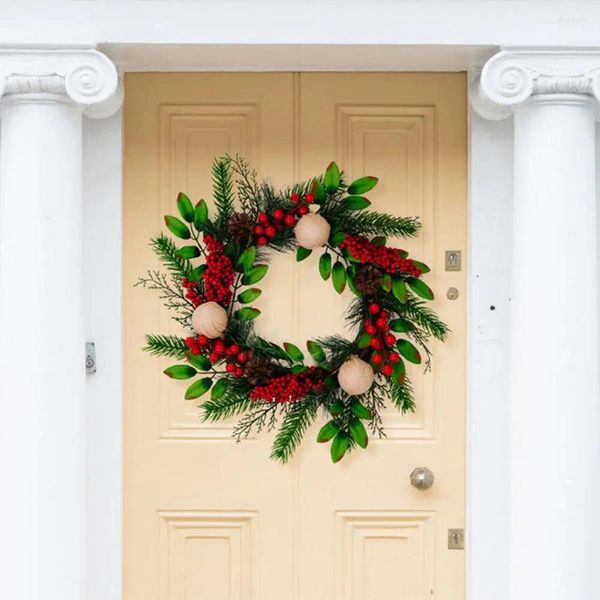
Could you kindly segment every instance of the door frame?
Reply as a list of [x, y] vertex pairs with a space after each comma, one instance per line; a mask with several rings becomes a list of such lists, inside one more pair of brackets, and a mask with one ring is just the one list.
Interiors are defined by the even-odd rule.
[[[508, 279], [508, 257], [497, 251], [508, 246], [512, 181], [512, 122], [486, 122], [469, 110], [468, 153], [468, 253], [463, 268], [467, 268], [467, 434], [466, 579], [468, 600], [506, 598], [505, 581], [506, 548], [504, 542], [507, 523], [504, 496], [507, 487], [505, 383], [498, 378], [506, 361], [506, 341], [509, 298]], [[97, 300], [88, 302], [87, 334], [90, 341], [103, 338], [104, 344], [98, 344], [99, 372], [88, 381], [86, 402], [89, 407], [105, 407], [99, 422], [97, 408], [88, 408], [87, 447], [88, 472], [92, 472], [86, 491], [89, 537], [87, 562], [88, 600], [117, 600], [121, 598], [122, 408], [122, 341], [119, 333], [123, 310], [119, 302], [104, 304]], [[497, 49], [459, 46], [421, 46], [417, 51], [408, 47], [382, 46], [377, 53], [370, 49], [366, 66], [361, 46], [319, 46], [317, 53], [312, 45], [281, 46], [276, 53], [268, 46], [253, 46], [250, 56], [261, 57], [252, 63], [247, 47], [230, 43], [220, 49], [219, 56], [202, 46], [186, 47], [187, 59], [177, 44], [135, 44], [100, 48], [126, 71], [242, 71], [246, 70], [297, 71], [472, 71], [472, 64], [481, 65]], [[122, 183], [121, 160], [123, 153], [121, 112], [110, 119], [98, 122], [87, 121], [84, 126], [84, 204], [91, 219], [84, 224], [89, 234], [86, 255], [91, 257], [93, 277], [100, 270], [112, 279], [111, 295], [122, 294], [121, 270], [122, 260]], [[107, 250], [104, 235], [110, 236], [116, 242]], [[111, 199], [98, 208], [98, 198]], [[196, 61], [189, 61], [190, 48]], [[104, 334], [106, 326], [113, 334]]]

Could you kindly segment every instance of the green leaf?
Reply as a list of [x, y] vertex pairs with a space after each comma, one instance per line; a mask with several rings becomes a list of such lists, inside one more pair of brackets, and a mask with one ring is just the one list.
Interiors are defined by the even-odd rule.
[[325, 189], [322, 183], [318, 179], [314, 179], [311, 185], [311, 192], [314, 194], [316, 203], [320, 203], [325, 200], [326, 196]]
[[336, 416], [340, 415], [343, 413], [344, 407], [342, 403], [340, 402], [332, 402], [328, 407], [328, 411], [329, 411], [331, 415]]
[[403, 362], [401, 358], [394, 366], [393, 371], [393, 376], [396, 380], [400, 381], [402, 380], [406, 372], [406, 367], [404, 361]]
[[294, 374], [301, 373], [307, 371], [308, 369], [309, 368], [302, 364], [296, 364], [292, 366], [291, 371]]
[[408, 296], [408, 291], [404, 282], [402, 279], [394, 279], [392, 287], [393, 295], [403, 304], [407, 302]]
[[367, 447], [368, 443], [368, 436], [365, 428], [362, 422], [358, 419], [353, 419], [349, 424], [349, 428], [350, 434], [353, 440], [363, 449]]
[[426, 300], [434, 300], [434, 295], [431, 289], [424, 282], [419, 279], [415, 278], [411, 278], [406, 281], [410, 287], [417, 295]]
[[363, 404], [356, 400], [351, 406], [352, 411], [357, 417], [361, 419], [369, 420], [373, 417], [370, 412]]
[[312, 250], [299, 246], [297, 249], [296, 254], [296, 262], [300, 262], [312, 254]]
[[313, 358], [317, 363], [323, 363], [326, 359], [325, 353], [320, 345], [316, 342], [312, 340], [308, 340], [306, 343], [309, 352]]
[[208, 221], [208, 208], [207, 203], [202, 198], [196, 205], [194, 211], [194, 226], [200, 231]]
[[188, 351], [185, 354], [188, 361], [191, 365], [200, 371], [209, 371], [211, 367], [211, 363], [206, 356], [199, 354], [200, 355], [195, 355]]
[[324, 380], [325, 386], [326, 384], [327, 389], [332, 390], [337, 388], [338, 387], [338, 383], [337, 379], [338, 378], [333, 375], [328, 375]]
[[344, 266], [339, 260], [333, 265], [332, 272], [332, 277], [333, 285], [338, 294], [340, 294], [344, 291], [346, 283], [346, 271]]
[[250, 246], [244, 250], [238, 259], [236, 266], [238, 270], [247, 273], [251, 269], [256, 257], [256, 246]]
[[165, 223], [168, 229], [177, 237], [183, 239], [190, 239], [191, 235], [189, 228], [178, 218], [167, 214], [164, 218]]
[[319, 271], [321, 276], [323, 280], [327, 280], [330, 276], [331, 273], [332, 257], [330, 253], [326, 252], [326, 253], [322, 254], [319, 260]]
[[329, 240], [329, 244], [333, 247], [338, 247], [344, 240], [347, 236], [347, 234], [337, 231], [339, 232], [333, 232], [330, 236]]
[[197, 374], [197, 370], [189, 365], [176, 365], [169, 367], [163, 371], [166, 375], [173, 379], [188, 379], [192, 377]]
[[304, 360], [304, 355], [302, 351], [295, 345], [286, 341], [283, 345], [286, 351], [289, 356], [293, 361], [300, 362]]
[[421, 364], [421, 356], [419, 352], [415, 346], [409, 341], [404, 339], [401, 339], [397, 341], [396, 345], [401, 355], [409, 361], [415, 364]]
[[376, 186], [378, 182], [378, 178], [371, 176], [367, 176], [354, 180], [348, 188], [348, 194], [362, 194], [368, 192]]
[[200, 256], [200, 249], [196, 246], [185, 246], [177, 250], [176, 254], [181, 258], [186, 259], [191, 259], [196, 258]]
[[330, 193], [336, 192], [339, 187], [341, 178], [340, 172], [339, 168], [335, 162], [331, 162], [327, 168], [325, 174], [324, 182], [326, 191]]
[[431, 270], [425, 263], [418, 261], [414, 260], [412, 261], [414, 265], [414, 266], [418, 268], [421, 272], [423, 274], [429, 273]]
[[242, 278], [242, 285], [250, 285], [254, 284], [258, 282], [264, 278], [268, 271], [268, 265], [261, 264], [254, 267], [245, 273]]
[[195, 399], [200, 397], [210, 389], [212, 385], [212, 378], [203, 378], [191, 384], [188, 388], [185, 393], [185, 400]]
[[361, 196], [347, 196], [344, 201], [344, 206], [351, 210], [361, 210], [367, 208], [371, 203], [369, 200]]
[[358, 341], [358, 345], [359, 349], [363, 349], [369, 347], [372, 336], [364, 332], [361, 336]]
[[383, 246], [386, 244], [387, 240], [388, 239], [384, 236], [377, 236], [371, 239], [371, 243], [376, 245]]
[[203, 274], [207, 267], [207, 265], [206, 264], [202, 264], [195, 268], [191, 271], [188, 277], [189, 280], [193, 282], [199, 282], [202, 277]]
[[395, 319], [390, 322], [390, 328], [395, 332], [402, 333], [410, 331], [414, 329], [413, 325], [408, 321], [404, 319], [400, 318], [399, 319]]
[[334, 438], [331, 447], [331, 456], [333, 463], [337, 463], [342, 459], [348, 449], [350, 444], [350, 440], [347, 433], [343, 432], [339, 432]]
[[390, 292], [392, 289], [392, 279], [390, 275], [386, 273], [382, 277], [381, 283], [382, 287], [386, 292]]
[[239, 294], [237, 299], [241, 304], [245, 304], [250, 303], [257, 299], [263, 292], [258, 288], [250, 288]]
[[317, 443], [323, 443], [331, 440], [340, 430], [339, 426], [335, 420], [331, 420], [322, 427], [318, 433], [317, 438]]
[[346, 274], [347, 276], [347, 283], [350, 290], [358, 297], [362, 297], [362, 293], [358, 289], [355, 284], [354, 278], [355, 274], [355, 268], [351, 266], [347, 268]]
[[190, 200], [184, 192], [179, 192], [177, 199], [177, 206], [180, 214], [183, 219], [191, 224], [194, 220], [194, 208]]
[[241, 320], [249, 321], [254, 319], [258, 317], [261, 313], [261, 311], [255, 308], [249, 307], [245, 307], [236, 311], [236, 316]]
[[224, 378], [220, 378], [213, 386], [211, 392], [211, 399], [216, 400], [220, 399], [225, 393], [229, 386], [229, 381]]

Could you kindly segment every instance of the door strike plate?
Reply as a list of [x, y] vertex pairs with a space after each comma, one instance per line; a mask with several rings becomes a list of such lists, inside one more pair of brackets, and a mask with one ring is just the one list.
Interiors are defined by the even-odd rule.
[[448, 529], [448, 549], [456, 549], [460, 550], [464, 549], [464, 529]]
[[446, 250], [445, 253], [445, 271], [461, 271], [462, 267], [462, 258], [461, 251], [457, 250]]
[[85, 364], [86, 368], [86, 374], [90, 375], [95, 373], [97, 369], [96, 368], [96, 361], [95, 344], [92, 342], [86, 342], [86, 360]]

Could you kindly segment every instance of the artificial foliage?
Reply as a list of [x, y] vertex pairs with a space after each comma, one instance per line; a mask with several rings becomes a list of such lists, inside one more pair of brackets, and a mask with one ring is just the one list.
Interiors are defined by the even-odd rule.
[[[239, 416], [234, 435], [239, 439], [264, 429], [277, 429], [271, 457], [286, 462], [303, 439], [304, 434], [321, 412], [327, 418], [316, 439], [328, 445], [334, 463], [354, 448], [367, 448], [369, 435], [384, 435], [381, 413], [389, 402], [402, 413], [415, 410], [415, 400], [406, 364], [430, 366], [431, 355], [428, 345], [432, 337], [443, 341], [449, 330], [427, 305], [435, 295], [423, 279], [429, 268], [400, 249], [388, 245], [387, 238], [413, 238], [421, 228], [417, 218], [399, 217], [371, 210], [366, 194], [377, 185], [377, 177], [363, 177], [348, 183], [335, 162], [330, 164], [323, 175], [278, 191], [268, 181], [260, 181], [241, 156], [217, 158], [213, 166], [213, 211], [203, 199], [194, 204], [183, 192], [177, 198], [178, 216], [165, 215], [165, 224], [172, 237], [160, 233], [151, 240], [151, 247], [164, 266], [164, 271], [149, 271], [137, 284], [155, 291], [187, 334], [181, 336], [148, 334], [145, 350], [153, 355], [171, 357], [176, 363], [164, 370], [168, 377], [190, 381], [184, 398], [193, 402], [202, 397], [203, 420], [214, 421]], [[304, 350], [290, 343], [278, 345], [257, 335], [253, 325], [261, 313], [253, 304], [263, 292], [258, 285], [267, 275], [272, 252], [294, 252], [298, 262], [315, 252], [319, 254], [318, 267], [322, 280], [331, 282], [334, 293], [355, 295], [345, 316], [353, 333], [352, 339], [330, 334], [307, 342]], [[373, 380], [365, 394], [350, 396], [341, 388], [337, 375], [342, 365], [355, 356], [371, 365]], [[324, 246], [311, 250], [298, 245], [293, 231], [300, 219], [311, 212], [322, 216], [331, 229]], [[198, 307], [211, 301], [226, 311], [227, 325], [222, 335], [212, 339], [192, 328], [192, 318]]]

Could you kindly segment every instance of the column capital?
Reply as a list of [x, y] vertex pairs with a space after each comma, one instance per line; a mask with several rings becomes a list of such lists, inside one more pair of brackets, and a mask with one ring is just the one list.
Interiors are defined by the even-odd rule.
[[0, 96], [6, 100], [11, 99], [60, 99], [71, 102], [83, 108], [86, 115], [97, 118], [109, 116], [118, 110], [122, 102], [122, 89], [116, 67], [108, 57], [94, 49], [48, 49], [0, 48]]
[[513, 109], [537, 95], [556, 95], [556, 102], [560, 101], [560, 94], [577, 95], [600, 99], [600, 48], [590, 48], [570, 49], [560, 48], [510, 47], [504, 49], [489, 59], [474, 82], [471, 89], [471, 103], [476, 112], [485, 118], [496, 120], [510, 116]]

